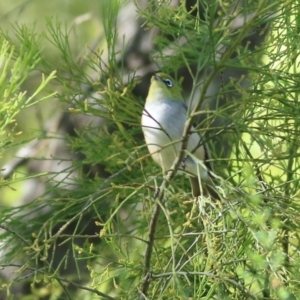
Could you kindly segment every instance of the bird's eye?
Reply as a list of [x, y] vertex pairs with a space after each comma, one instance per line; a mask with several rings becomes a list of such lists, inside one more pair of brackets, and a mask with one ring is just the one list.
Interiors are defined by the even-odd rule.
[[172, 81], [169, 79], [165, 79], [163, 80], [167, 87], [172, 87], [173, 85]]

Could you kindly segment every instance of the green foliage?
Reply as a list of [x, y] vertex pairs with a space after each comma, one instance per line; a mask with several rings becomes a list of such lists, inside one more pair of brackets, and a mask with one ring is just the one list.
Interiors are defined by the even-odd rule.
[[40, 84], [33, 94], [28, 96], [21, 89], [21, 87], [24, 82], [36, 68], [40, 60], [40, 55], [38, 49], [38, 42], [30, 31], [24, 27], [16, 27], [16, 34], [21, 43], [21, 47], [17, 49], [11, 40], [4, 33], [0, 33], [1, 43], [0, 55], [1, 59], [0, 92], [0, 132], [1, 138], [0, 149], [1, 153], [4, 149], [6, 147], [13, 142], [15, 136], [21, 133], [16, 131], [16, 117], [20, 111], [49, 98], [54, 96], [55, 93], [50, 94], [43, 98], [37, 100], [36, 97], [47, 85], [55, 76], [55, 72], [50, 73], [50, 75], [46, 77], [42, 74], [42, 80]]
[[[225, 132], [237, 137], [231, 158], [215, 160], [217, 173], [223, 175], [219, 182], [222, 201], [215, 202], [208, 198], [192, 199], [186, 178], [179, 176], [167, 182], [149, 157], [141, 135], [140, 120], [143, 106], [133, 91], [141, 83], [134, 73], [127, 76], [128, 82], [124, 83], [124, 70], [118, 58], [120, 53], [116, 49], [118, 31], [116, 19], [122, 5], [120, 1], [103, 1], [101, 6], [107, 56], [104, 60], [104, 51], [88, 51], [84, 61], [75, 59], [69, 44], [69, 31], [62, 29], [62, 24], [49, 18], [47, 22], [47, 39], [59, 50], [61, 62], [55, 73], [41, 55], [39, 43], [34, 37], [34, 33], [24, 27], [15, 27], [15, 33], [22, 45], [18, 49], [10, 39], [1, 34], [0, 114], [1, 152], [14, 142], [16, 115], [23, 109], [55, 95], [52, 91], [46, 97], [36, 98], [51, 80], [62, 87], [57, 97], [69, 106], [68, 112], [75, 116], [93, 117], [85, 125], [76, 127], [75, 133], [67, 137], [68, 149], [75, 155], [73, 160], [51, 157], [61, 163], [70, 163], [59, 172], [23, 176], [23, 180], [38, 177], [46, 183], [47, 190], [27, 204], [3, 208], [0, 213], [1, 249], [0, 267], [14, 266], [18, 269], [14, 278], [2, 285], [2, 289], [7, 289], [19, 282], [28, 281], [36, 297], [42, 298], [42, 292], [63, 299], [93, 298], [110, 299], [292, 299], [299, 294], [298, 271], [300, 266], [299, 247], [299, 132], [297, 23], [299, 18], [297, 8], [287, 2], [283, 8], [278, 1], [254, 1], [232, 13], [230, 3], [217, 1], [202, 7], [203, 11], [194, 7], [187, 9], [183, 0], [178, 7], [170, 6], [168, 1], [150, 1], [145, 9], [139, 11], [140, 16], [145, 18], [144, 28], [150, 29], [156, 25], [162, 33], [155, 41], [154, 61], [164, 63], [164, 71], [176, 73], [181, 67], [187, 67], [193, 80], [190, 98], [196, 97], [198, 107], [207, 100], [206, 92], [216, 77], [223, 79], [223, 71], [227, 68], [246, 69], [252, 84], [246, 91], [242, 83], [233, 79], [219, 90], [218, 98], [225, 98], [235, 88], [241, 98], [212, 113], [208, 123], [220, 115], [231, 122], [227, 127], [213, 128], [218, 135]], [[268, 15], [272, 24], [264, 46], [254, 49], [240, 44], [256, 28], [265, 24]], [[40, 62], [48, 75], [30, 97], [21, 91], [21, 86], [32, 72], [40, 67]], [[232, 27], [238, 13], [244, 14], [254, 11], [251, 20], [235, 31]], [[166, 196], [154, 199], [153, 194], [159, 185]], [[81, 84], [92, 85], [95, 93], [84, 91]], [[96, 79], [89, 75], [91, 69], [99, 74]], [[199, 78], [205, 68], [199, 94]], [[72, 293], [74, 286], [80, 290]]]

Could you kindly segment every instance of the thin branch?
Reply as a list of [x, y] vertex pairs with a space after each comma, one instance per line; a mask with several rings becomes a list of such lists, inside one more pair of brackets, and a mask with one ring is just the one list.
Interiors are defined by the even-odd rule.
[[148, 240], [145, 254], [144, 263], [143, 278], [141, 286], [141, 291], [142, 295], [146, 296], [151, 280], [150, 270], [151, 260], [154, 244], [155, 234], [157, 222], [160, 212], [161, 209], [159, 204], [157, 203], [154, 210], [153, 214], [151, 218], [148, 236]]
[[0, 228], [4, 229], [4, 230], [9, 232], [15, 236], [19, 239], [25, 244], [28, 246], [31, 246], [31, 244], [19, 234], [15, 231], [6, 226], [7, 225], [0, 224]]
[[95, 289], [84, 286], [68, 280], [67, 279], [56, 276], [55, 279], [58, 279], [71, 285], [90, 292], [97, 294], [97, 295], [102, 297], [106, 299], [113, 300], [115, 300], [115, 298], [101, 292]]

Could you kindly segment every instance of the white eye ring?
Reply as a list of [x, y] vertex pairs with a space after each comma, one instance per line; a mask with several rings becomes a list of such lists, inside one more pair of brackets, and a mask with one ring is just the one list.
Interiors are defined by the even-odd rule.
[[165, 79], [163, 80], [167, 87], [172, 87], [173, 85], [172, 81], [169, 79]]

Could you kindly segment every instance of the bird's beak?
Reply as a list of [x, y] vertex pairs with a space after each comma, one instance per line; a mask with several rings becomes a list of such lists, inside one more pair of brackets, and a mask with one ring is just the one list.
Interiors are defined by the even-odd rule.
[[160, 77], [155, 73], [152, 77], [152, 81], [156, 81], [154, 80], [158, 81], [163, 82], [161, 78], [162, 77]]

